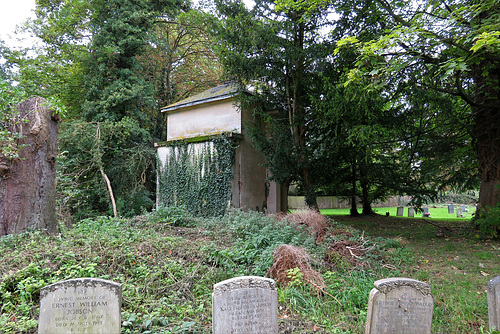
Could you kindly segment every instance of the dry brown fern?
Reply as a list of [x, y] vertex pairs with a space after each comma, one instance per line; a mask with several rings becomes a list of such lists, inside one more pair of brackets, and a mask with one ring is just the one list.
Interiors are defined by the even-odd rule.
[[289, 222], [294, 224], [297, 226], [306, 226], [308, 231], [315, 237], [315, 242], [320, 242], [326, 234], [326, 229], [328, 225], [328, 218], [327, 218], [317, 211], [313, 210], [304, 209], [298, 210], [293, 213], [289, 213], [281, 218], [285, 219]]
[[280, 284], [286, 285], [290, 283], [291, 279], [288, 274], [288, 270], [297, 268], [302, 272], [304, 281], [315, 283], [314, 284], [323, 288], [325, 285], [324, 281], [320, 273], [313, 269], [311, 265], [311, 256], [301, 247], [284, 244], [274, 249], [273, 260], [273, 264], [268, 272], [268, 276], [276, 280]]

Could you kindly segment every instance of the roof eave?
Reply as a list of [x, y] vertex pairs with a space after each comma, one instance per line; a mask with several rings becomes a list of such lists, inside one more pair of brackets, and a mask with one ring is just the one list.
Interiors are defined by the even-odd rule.
[[211, 97], [195, 101], [180, 104], [164, 107], [166, 108], [161, 109], [161, 112], [171, 112], [179, 109], [191, 107], [195, 106], [212, 102], [214, 102], [231, 98], [234, 98], [235, 93], [230, 93], [232, 94], [227, 94], [214, 97]]

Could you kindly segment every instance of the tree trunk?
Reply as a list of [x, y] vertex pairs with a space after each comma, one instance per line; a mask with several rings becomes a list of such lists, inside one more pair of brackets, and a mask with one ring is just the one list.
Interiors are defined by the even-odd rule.
[[371, 207], [371, 202], [369, 198], [369, 187], [368, 183], [364, 180], [363, 179], [359, 182], [361, 183], [362, 195], [362, 204], [363, 208], [362, 210], [363, 214], [368, 215], [369, 215], [374, 213]]
[[57, 231], [57, 223], [55, 209], [55, 186], [58, 126], [57, 125], [57, 118], [47, 106], [45, 99], [36, 96], [16, 106], [20, 117], [28, 121], [11, 124], [10, 130], [23, 136], [19, 139], [19, 158], [11, 159], [0, 156], [1, 173], [0, 178], [0, 235], [20, 233], [30, 228], [45, 230], [50, 233]]
[[351, 163], [352, 179], [351, 203], [350, 215], [353, 216], [358, 216], [359, 214], [357, 210], [357, 206], [356, 201], [357, 201], [356, 190], [357, 176], [356, 178], [357, 173], [356, 166], [356, 161], [354, 160], [355, 161]]
[[[477, 149], [479, 162], [479, 170], [481, 177], [479, 204], [479, 209], [485, 209], [496, 206], [500, 199], [500, 101], [498, 93], [500, 89], [500, 67], [491, 63], [487, 60], [483, 60], [474, 70], [476, 85], [480, 88], [476, 98], [477, 105], [472, 107], [474, 118], [474, 128], [473, 135]], [[483, 75], [484, 68], [490, 68], [487, 76]]]
[[368, 180], [368, 174], [366, 168], [366, 163], [362, 163], [359, 167], [360, 180], [360, 184], [362, 192], [361, 201], [362, 199], [362, 213], [366, 215], [369, 215], [374, 213], [371, 207], [371, 203], [369, 194], [370, 186]]
[[481, 179], [479, 201], [479, 205], [481, 209], [485, 209], [496, 206], [500, 199], [500, 123], [499, 119], [500, 114], [500, 110], [481, 110], [476, 112], [476, 129], [475, 133], [477, 149], [479, 160], [479, 170], [481, 175]]

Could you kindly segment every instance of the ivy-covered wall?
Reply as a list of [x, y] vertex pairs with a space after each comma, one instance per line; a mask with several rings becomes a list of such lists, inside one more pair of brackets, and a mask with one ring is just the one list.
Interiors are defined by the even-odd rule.
[[167, 154], [164, 164], [158, 158], [158, 192], [157, 203], [159, 207], [176, 206], [184, 207], [195, 215], [204, 216], [224, 215], [231, 202], [231, 181], [233, 176], [232, 169], [235, 152], [235, 144], [230, 136], [225, 134], [214, 138], [209, 138], [205, 141], [197, 142], [178, 141], [169, 145]]

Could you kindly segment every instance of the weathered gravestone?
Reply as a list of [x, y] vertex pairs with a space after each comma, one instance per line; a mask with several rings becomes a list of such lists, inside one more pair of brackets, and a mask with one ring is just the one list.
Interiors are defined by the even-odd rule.
[[414, 213], [415, 214], [414, 208], [408, 208], [408, 217], [414, 217]]
[[375, 287], [370, 293], [365, 334], [384, 334], [388, 333], [407, 334], [430, 334], [433, 309], [433, 297], [431, 293], [431, 288], [428, 284], [417, 280], [406, 278], [389, 278], [380, 280], [374, 283]]
[[106, 280], [91, 278], [77, 278], [52, 284], [43, 288], [40, 294], [40, 312], [38, 334], [45, 334], [82, 333], [89, 334], [119, 334], [121, 330], [121, 284]]
[[399, 216], [403, 216], [404, 212], [404, 207], [397, 207], [397, 214], [395, 215]]
[[500, 276], [497, 276], [489, 281], [487, 292], [488, 307], [489, 323], [489, 330], [500, 330]]
[[454, 206], [455, 205], [452, 204], [448, 205], [448, 212], [449, 214], [453, 214], [454, 212]]
[[422, 208], [423, 212], [422, 218], [423, 217], [429, 217], [430, 215], [429, 211], [429, 207], [424, 207]]
[[462, 207], [458, 207], [456, 211], [457, 217], [463, 217], [463, 215], [464, 211]]
[[277, 292], [274, 280], [266, 278], [253, 276], [244, 276], [225, 280], [214, 285], [213, 298], [213, 306], [212, 310], [213, 320], [212, 328], [214, 334], [276, 334], [278, 331], [278, 313]]

